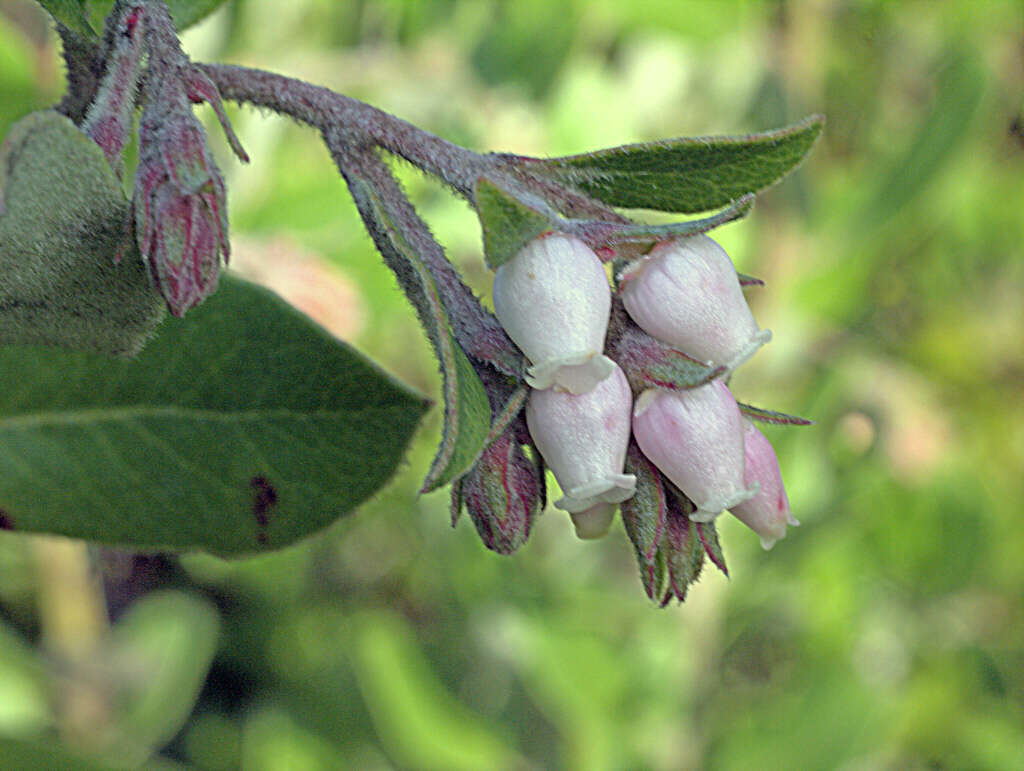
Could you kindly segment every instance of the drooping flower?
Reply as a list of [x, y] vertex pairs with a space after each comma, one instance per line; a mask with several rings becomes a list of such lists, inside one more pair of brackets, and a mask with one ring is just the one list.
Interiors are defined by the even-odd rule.
[[763, 548], [769, 549], [786, 534], [787, 525], [800, 525], [791, 513], [789, 501], [784, 487], [776, 454], [768, 439], [750, 421], [745, 419], [744, 441], [745, 447], [745, 480], [748, 486], [758, 483], [760, 490], [755, 496], [731, 508], [730, 512], [759, 535]]
[[698, 235], [661, 243], [647, 256], [628, 267], [620, 277], [620, 293], [626, 310], [636, 323], [650, 335], [697, 359], [733, 370], [752, 356], [772, 336], [769, 330], [759, 330], [746, 302], [734, 267], [726, 252], [707, 235]]
[[612, 373], [587, 393], [576, 395], [558, 389], [532, 390], [526, 409], [527, 424], [532, 438], [565, 494], [554, 505], [574, 515], [584, 512], [601, 503], [615, 504], [633, 496], [637, 479], [631, 474], [624, 474], [623, 469], [630, 431], [630, 415], [632, 396], [624, 374], [612, 363]]
[[496, 314], [505, 330], [531, 363], [526, 374], [526, 383], [539, 390], [556, 386], [575, 394], [585, 393], [609, 376], [614, 366], [612, 361], [602, 353], [610, 310], [610, 289], [606, 273], [598, 257], [580, 240], [564, 234], [547, 234], [531, 242], [511, 260], [497, 269], [493, 287], [493, 295]]
[[706, 385], [682, 391], [648, 389], [637, 399], [633, 417], [633, 436], [646, 457], [696, 505], [697, 510], [689, 516], [693, 521], [706, 522], [754, 495], [758, 488], [746, 486], [744, 476], [745, 465], [742, 417], [735, 399], [722, 381], [716, 380]]

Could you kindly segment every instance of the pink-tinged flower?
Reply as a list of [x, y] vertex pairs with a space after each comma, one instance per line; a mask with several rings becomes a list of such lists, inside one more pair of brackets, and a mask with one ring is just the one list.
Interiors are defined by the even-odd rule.
[[745, 478], [747, 485], [759, 484], [759, 492], [752, 498], [731, 508], [731, 513], [759, 535], [763, 548], [769, 549], [786, 534], [787, 524], [796, 526], [800, 524], [792, 515], [788, 498], [783, 483], [777, 457], [768, 439], [748, 420], [744, 420], [745, 426], [744, 436], [746, 465]]
[[622, 473], [630, 432], [631, 393], [623, 372], [613, 363], [612, 373], [587, 393], [576, 395], [557, 389], [533, 390], [526, 407], [526, 419], [531, 436], [565, 494], [554, 506], [572, 513], [584, 512], [600, 503], [616, 504], [634, 495], [636, 480], [635, 475]]
[[480, 458], [462, 482], [461, 492], [463, 500], [481, 538], [486, 547], [501, 554], [511, 554], [527, 540], [535, 514], [539, 511], [543, 479], [536, 465], [527, 458], [522, 448], [510, 433], [506, 433], [497, 439], [483, 451]]
[[581, 240], [562, 234], [549, 234], [534, 240], [495, 273], [493, 292], [496, 315], [509, 336], [524, 353], [531, 363], [526, 375], [527, 382], [536, 389], [545, 389], [555, 386], [575, 394], [585, 393], [609, 376], [615, 364], [602, 353], [610, 312], [610, 289], [606, 273], [599, 259]]
[[725, 251], [707, 235], [699, 235], [661, 243], [653, 249], [647, 257], [632, 264], [621, 275], [620, 292], [624, 306], [635, 322], [650, 335], [691, 356], [715, 366], [724, 365], [731, 371], [751, 357], [771, 336], [770, 330], [759, 330], [744, 298], [734, 266]]
[[181, 316], [216, 290], [223, 252], [225, 263], [229, 255], [227, 209], [224, 183], [208, 149], [205, 132], [190, 112], [176, 112], [168, 115], [168, 122], [161, 126], [147, 125], [146, 116], [140, 129], [140, 160], [135, 182], [134, 201], [137, 240], [140, 251], [149, 266], [154, 282], [163, 295], [172, 315]]
[[646, 457], [695, 504], [697, 509], [689, 518], [698, 522], [710, 521], [724, 510], [729, 509], [750, 498], [757, 492], [757, 486], [747, 487], [744, 478], [745, 464], [742, 417], [734, 398], [723, 382], [717, 380], [704, 386], [681, 391], [650, 389], [641, 394], [634, 409], [633, 432], [637, 443]]

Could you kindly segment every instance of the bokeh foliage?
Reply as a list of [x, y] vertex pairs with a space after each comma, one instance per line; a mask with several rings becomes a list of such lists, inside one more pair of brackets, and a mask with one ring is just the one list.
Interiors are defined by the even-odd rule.
[[[195, 554], [177, 561], [100, 553], [115, 623], [101, 671], [125, 678], [124, 658], [112, 653], [135, 619], [161, 617], [191, 651], [217, 644], [197, 702], [175, 736], [163, 724], [147, 729], [164, 760], [213, 771], [360, 768], [1018, 769], [1024, 766], [1024, 349], [1024, 77], [1020, 60], [1024, 14], [1019, 2], [689, 2], [401, 0], [235, 0], [184, 37], [191, 55], [277, 69], [360, 97], [473, 148], [553, 156], [669, 136], [747, 132], [786, 124], [814, 111], [828, 115], [826, 133], [797, 175], [761, 197], [749, 218], [715, 232], [742, 271], [766, 279], [766, 288], [747, 290], [758, 320], [776, 339], [733, 379], [738, 398], [816, 418], [815, 428], [770, 428], [801, 527], [765, 554], [753, 534], [728, 519], [720, 526], [732, 580], [708, 570], [683, 607], [657, 612], [644, 599], [630, 548], [619, 528], [598, 545], [574, 541], [567, 519], [552, 510], [538, 522], [528, 545], [511, 560], [485, 551], [467, 521], [450, 531], [443, 491], [416, 498], [439, 434], [437, 408], [394, 485], [323, 536], [274, 555], [229, 562]], [[402, 379], [436, 396], [437, 370], [414, 316], [365, 236], [353, 206], [315, 136], [285, 121], [238, 110], [234, 124], [255, 161], [248, 169], [226, 162], [239, 271], [275, 286]], [[25, 740], [69, 733], [59, 698], [69, 674], [54, 661], [44, 554], [24, 537], [0, 533], [0, 734]], [[1, 0], [0, 13], [0, 131], [26, 112], [55, 101], [62, 89], [54, 39], [28, 2]], [[481, 293], [488, 289], [476, 217], [433, 183], [399, 169], [428, 221]], [[334, 293], [326, 301], [311, 291], [328, 276]]]

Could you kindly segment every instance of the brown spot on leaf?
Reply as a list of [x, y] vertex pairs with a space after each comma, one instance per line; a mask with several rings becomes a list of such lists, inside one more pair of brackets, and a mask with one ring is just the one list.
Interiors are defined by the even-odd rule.
[[262, 475], [255, 475], [250, 481], [250, 486], [255, 493], [252, 507], [253, 515], [260, 529], [256, 540], [262, 545], [267, 544], [267, 535], [264, 529], [269, 525], [269, 515], [271, 508], [277, 503], [277, 492], [271, 483]]

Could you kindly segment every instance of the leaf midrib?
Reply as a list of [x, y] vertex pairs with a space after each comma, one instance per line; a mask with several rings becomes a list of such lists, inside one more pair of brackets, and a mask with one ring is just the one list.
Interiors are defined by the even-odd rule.
[[167, 417], [204, 421], [232, 422], [276, 418], [291, 418], [305, 420], [312, 418], [357, 417], [362, 414], [384, 412], [400, 409], [398, 405], [372, 405], [359, 408], [343, 408], [328, 410], [297, 410], [282, 408], [247, 410], [222, 410], [171, 406], [163, 407], [141, 406], [110, 408], [96, 408], [49, 412], [39, 412], [17, 416], [0, 417], [0, 431], [12, 428], [31, 428], [54, 425], [128, 421], [144, 418]]

